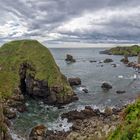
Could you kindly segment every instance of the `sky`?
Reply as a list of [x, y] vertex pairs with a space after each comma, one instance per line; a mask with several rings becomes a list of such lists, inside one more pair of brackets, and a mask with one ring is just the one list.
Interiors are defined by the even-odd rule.
[[140, 0], [0, 0], [0, 42], [1, 44], [11, 40], [20, 39], [36, 39], [42, 42], [42, 43], [49, 44], [53, 46], [57, 45], [74, 44], [97, 44], [104, 43], [108, 44], [113, 43], [140, 43]]

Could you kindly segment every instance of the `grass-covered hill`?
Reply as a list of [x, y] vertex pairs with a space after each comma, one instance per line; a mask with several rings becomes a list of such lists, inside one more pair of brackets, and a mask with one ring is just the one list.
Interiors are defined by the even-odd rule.
[[[31, 65], [33, 67], [34, 71], [35, 79], [37, 79], [47, 81], [49, 87], [52, 88], [58, 88], [57, 97], [56, 96], [58, 103], [60, 98], [60, 103], [67, 102], [67, 100], [70, 100], [73, 95], [73, 92], [70, 86], [65, 77], [60, 71], [53, 57], [48, 49], [36, 40], [18, 40], [16, 41], [12, 41], [5, 44], [0, 48], [0, 95], [2, 98], [6, 98], [12, 95], [15, 88], [19, 86], [20, 80], [19, 72], [19, 68], [22, 63], [27, 63]], [[31, 72], [33, 71], [28, 71]]]
[[100, 53], [103, 53], [113, 55], [124, 55], [133, 56], [137, 56], [140, 52], [140, 46], [136, 45], [131, 45], [133, 46], [118, 46], [114, 48], [108, 49], [110, 50], [106, 50], [102, 52]]
[[110, 136], [108, 139], [109, 140], [140, 140], [140, 100], [138, 100], [138, 101], [131, 105], [130, 105], [127, 107], [122, 115], [123, 119], [121, 124], [118, 127]]

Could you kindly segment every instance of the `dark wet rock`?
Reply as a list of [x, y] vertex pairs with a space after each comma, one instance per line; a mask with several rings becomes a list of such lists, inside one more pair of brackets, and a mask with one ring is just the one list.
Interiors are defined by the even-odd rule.
[[15, 116], [17, 116], [15, 111], [11, 110], [8, 108], [4, 108], [4, 115], [9, 119], [13, 119], [17, 117]]
[[85, 93], [88, 93], [88, 89], [85, 88], [81, 90]]
[[105, 82], [105, 83], [102, 84], [101, 88], [106, 89], [107, 90], [112, 89], [112, 85], [110, 85], [110, 84]]
[[129, 63], [128, 56], [126, 54], [123, 59], [119, 60], [125, 64], [128, 64]]
[[47, 128], [43, 125], [38, 125], [34, 127], [31, 131], [30, 135], [29, 136], [29, 140], [45, 140]]
[[108, 63], [113, 62], [113, 60], [109, 58], [108, 58], [104, 60], [104, 63]]
[[124, 90], [117, 90], [116, 93], [118, 94], [122, 94], [127, 92]]
[[127, 67], [135, 67], [136, 64], [133, 62], [128, 62]]
[[98, 62], [95, 60], [91, 60], [88, 62], [93, 63]]
[[54, 132], [49, 130], [46, 132], [46, 136], [45, 140], [67, 140], [67, 135], [68, 137], [69, 132], [59, 131]]
[[115, 64], [111, 64], [112, 67], [117, 67], [117, 65]]
[[99, 52], [101, 53], [99, 54], [106, 54], [111, 55], [111, 52], [108, 50], [104, 50]]
[[28, 110], [25, 104], [17, 107], [17, 111], [21, 113], [28, 111]]
[[72, 55], [68, 54], [67, 53], [65, 61], [70, 62], [76, 62], [76, 61], [73, 57]]
[[[68, 134], [66, 138], [67, 140], [71, 140], [76, 139], [74, 140], [98, 139], [103, 139], [107, 138], [108, 134], [113, 130], [114, 130], [119, 123], [119, 114], [121, 110], [115, 109], [111, 109], [110, 107], [106, 107], [105, 111], [104, 112], [100, 112], [98, 108], [97, 110], [91, 108], [90, 106], [86, 106], [85, 109], [80, 111], [81, 112], [75, 111], [71, 111], [67, 113], [64, 113], [62, 116], [67, 118], [68, 120], [69, 121], [73, 123], [70, 133]], [[77, 116], [82, 116], [81, 118]]]
[[73, 86], [81, 85], [81, 79], [78, 77], [74, 78], [68, 78], [68, 81], [72, 87]]
[[86, 106], [84, 110], [82, 110], [79, 112], [76, 110], [71, 111], [67, 113], [64, 113], [60, 116], [63, 118], [67, 118], [69, 122], [70, 121], [77, 120], [78, 119], [82, 120], [90, 117], [95, 115], [96, 114], [96, 110], [94, 111], [90, 106]]

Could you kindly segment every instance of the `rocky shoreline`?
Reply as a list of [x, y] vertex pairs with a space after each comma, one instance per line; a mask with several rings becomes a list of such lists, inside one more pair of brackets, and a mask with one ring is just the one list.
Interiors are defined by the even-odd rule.
[[68, 120], [68, 122], [70, 122], [73, 124], [69, 131], [68, 132], [60, 131], [62, 132], [56, 131], [54, 132], [47, 129], [44, 125], [40, 125], [33, 128], [31, 132], [29, 140], [33, 140], [35, 139], [40, 140], [38, 139], [47, 140], [90, 140], [94, 139], [99, 140], [103, 140], [107, 138], [109, 133], [115, 130], [116, 126], [121, 123], [121, 114], [123, 107], [122, 109], [118, 109], [114, 108], [106, 107], [104, 111], [102, 112], [98, 109], [93, 109], [89, 106], [86, 106], [85, 109], [84, 109], [80, 111], [74, 110], [67, 113], [64, 113], [61, 115], [62, 119], [67, 118]]

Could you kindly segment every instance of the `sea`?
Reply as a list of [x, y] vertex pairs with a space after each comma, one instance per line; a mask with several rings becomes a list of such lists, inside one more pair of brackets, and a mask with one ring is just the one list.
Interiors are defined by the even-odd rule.
[[[126, 67], [120, 60], [124, 57], [117, 55], [111, 55], [101, 54], [99, 53], [107, 48], [49, 48], [54, 58], [62, 73], [68, 78], [73, 77], [78, 77], [82, 80], [82, 85], [74, 88], [75, 92], [79, 98], [79, 100], [64, 106], [64, 108], [59, 109], [56, 107], [46, 105], [42, 102], [37, 102], [33, 100], [28, 101], [26, 104], [28, 107], [28, 112], [20, 114], [19, 112], [17, 119], [12, 121], [12, 127], [11, 134], [15, 140], [23, 140], [27, 138], [32, 128], [33, 127], [38, 124], [44, 124], [48, 129], [56, 131], [68, 131], [72, 124], [67, 122], [67, 119], [62, 120], [60, 116], [62, 113], [67, 112], [71, 110], [82, 110], [86, 105], [90, 105], [93, 108], [97, 108], [103, 111], [107, 106], [119, 108], [125, 105], [134, 101], [140, 94], [140, 75], [137, 70], [130, 67]], [[109, 91], [105, 91], [100, 87], [104, 81], [111, 84], [113, 88]], [[71, 54], [76, 60], [76, 63], [66, 63], [65, 59], [67, 54]], [[110, 63], [102, 63], [106, 58], [110, 58], [114, 61]], [[129, 61], [137, 62], [137, 57], [129, 57]], [[123, 94], [117, 94], [116, 91], [118, 90], [123, 90], [127, 91]], [[85, 93], [81, 90], [84, 88], [88, 89], [88, 93]], [[90, 60], [97, 61], [91, 63]], [[111, 64], [116, 64], [116, 67], [115, 67]]]

